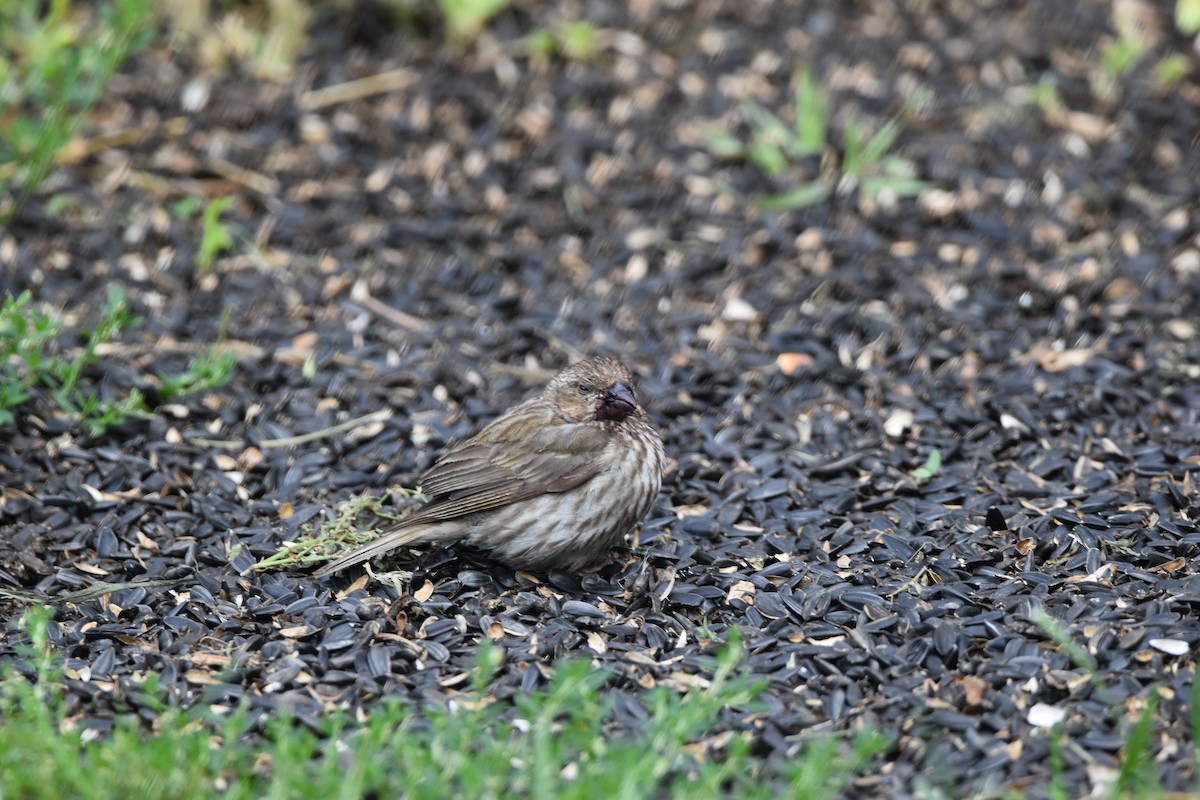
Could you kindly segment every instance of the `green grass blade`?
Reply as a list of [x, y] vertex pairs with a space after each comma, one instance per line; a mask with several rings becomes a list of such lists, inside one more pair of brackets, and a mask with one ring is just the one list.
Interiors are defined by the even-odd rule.
[[1121, 796], [1125, 791], [1139, 797], [1153, 796], [1158, 787], [1153, 764], [1153, 754], [1150, 748], [1152, 729], [1160, 698], [1157, 688], [1151, 688], [1146, 704], [1126, 742], [1122, 762], [1113, 790], [1113, 797]]
[[807, 183], [793, 189], [754, 201], [755, 207], [767, 211], [779, 211], [794, 210], [818, 204], [827, 198], [830, 190], [827, 186], [817, 183]]
[[794, 127], [795, 133], [792, 152], [794, 156], [801, 157], [818, 153], [824, 148], [827, 137], [829, 118], [829, 94], [821, 87], [817, 85], [811, 70], [806, 69], [801, 72], [796, 81], [795, 100], [795, 115]]

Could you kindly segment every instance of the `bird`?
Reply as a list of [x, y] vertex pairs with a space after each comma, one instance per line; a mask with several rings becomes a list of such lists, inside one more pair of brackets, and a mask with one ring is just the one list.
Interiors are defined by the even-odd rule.
[[607, 554], [648, 512], [660, 490], [666, 459], [663, 443], [636, 397], [632, 373], [618, 359], [597, 355], [572, 364], [554, 375], [540, 394], [509, 409], [471, 438], [447, 449], [418, 482], [428, 501], [411, 515], [373, 539], [328, 562], [312, 574], [321, 578], [406, 545], [465, 542], [489, 552], [493, 558], [515, 569], [585, 571], [604, 562]]

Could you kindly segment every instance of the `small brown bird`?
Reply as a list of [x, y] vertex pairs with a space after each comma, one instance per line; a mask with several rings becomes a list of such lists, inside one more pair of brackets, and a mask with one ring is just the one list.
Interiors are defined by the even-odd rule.
[[636, 400], [630, 371], [616, 359], [592, 356], [555, 374], [541, 395], [513, 407], [470, 439], [447, 450], [419, 482], [429, 501], [409, 517], [380, 536], [316, 570], [314, 576], [324, 576], [408, 544], [466, 542], [490, 551], [495, 558], [515, 568], [579, 570], [598, 561], [647, 513], [659, 491], [665, 458], [662, 442]]

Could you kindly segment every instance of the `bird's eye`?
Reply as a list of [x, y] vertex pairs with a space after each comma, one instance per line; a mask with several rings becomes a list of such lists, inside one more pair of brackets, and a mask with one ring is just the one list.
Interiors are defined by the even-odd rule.
[[593, 392], [593, 387], [585, 383], [581, 383], [576, 386], [578, 393], [585, 395], [589, 394]]

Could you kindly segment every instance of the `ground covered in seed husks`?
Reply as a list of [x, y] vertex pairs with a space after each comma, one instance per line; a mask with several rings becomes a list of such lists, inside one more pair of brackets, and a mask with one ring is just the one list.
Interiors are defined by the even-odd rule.
[[[1190, 709], [1200, 630], [1200, 431], [1199, 69], [1191, 42], [1174, 31], [1168, 1], [1138, 6], [1158, 54], [1177, 50], [1192, 68], [1172, 87], [1155, 80], [1151, 58], [1107, 80], [1099, 60], [1116, 36], [1109, 2], [645, 2], [510, 6], [465, 53], [451, 51], [437, 31], [387, 33], [369, 18], [317, 19], [295, 74], [283, 84], [208, 73], [160, 48], [145, 51], [113, 81], [87, 136], [135, 132], [58, 169], [0, 237], [0, 286], [63, 313], [72, 331], [94, 325], [109, 283], [119, 282], [142, 323], [105, 348], [89, 378], [115, 396], [224, 339], [238, 366], [226, 386], [172, 400], [93, 439], [38, 392], [0, 432], [0, 588], [57, 597], [54, 631], [77, 724], [104, 731], [133, 705], [148, 673], [172, 705], [249, 702], [256, 715], [284, 705], [303, 717], [392, 697], [437, 704], [459, 693], [484, 638], [506, 654], [488, 693], [501, 700], [545, 684], [560, 657], [584, 655], [611, 672], [614, 730], [637, 731], [647, 687], [695, 688], [735, 628], [745, 651], [738, 669], [768, 682], [757, 707], [725, 719], [768, 762], [789, 759], [808, 734], [875, 727], [894, 738], [882, 764], [846, 787], [848, 797], [908, 797], [924, 789], [1045, 795], [1051, 773], [1049, 724], [1060, 722], [1061, 775], [1073, 797], [1114, 780], [1133, 728], [1157, 691], [1150, 740], [1164, 790], [1195, 790]], [[249, 569], [337, 513], [338, 501], [414, 485], [445, 443], [468, 435], [582, 353], [617, 354], [640, 375], [639, 391], [671, 457], [662, 493], [625, 554], [599, 575], [519, 574], [467, 550], [414, 551], [374, 566], [411, 572], [407, 579], [369, 580], [360, 569], [317, 582], [306, 568]], [[929, 187], [917, 197], [857, 192], [851, 181], [804, 209], [764, 210], [752, 202], [813, 179], [822, 158], [799, 159], [778, 178], [708, 149], [713, 129], [749, 138], [744, 99], [790, 120], [795, 74], [805, 66], [829, 93], [835, 155], [846, 127], [900, 125], [893, 149]], [[534, 29], [581, 17], [599, 28], [592, 58], [530, 58], [518, 43]], [[172, 211], [180, 198], [235, 198], [223, 219], [236, 241], [207, 271], [198, 264], [201, 221]], [[13, 623], [24, 598], [4, 596], [6, 660], [23, 638]], [[383, 73], [383, 90], [356, 96], [319, 90]], [[96, 583], [178, 582], [76, 596]]]

